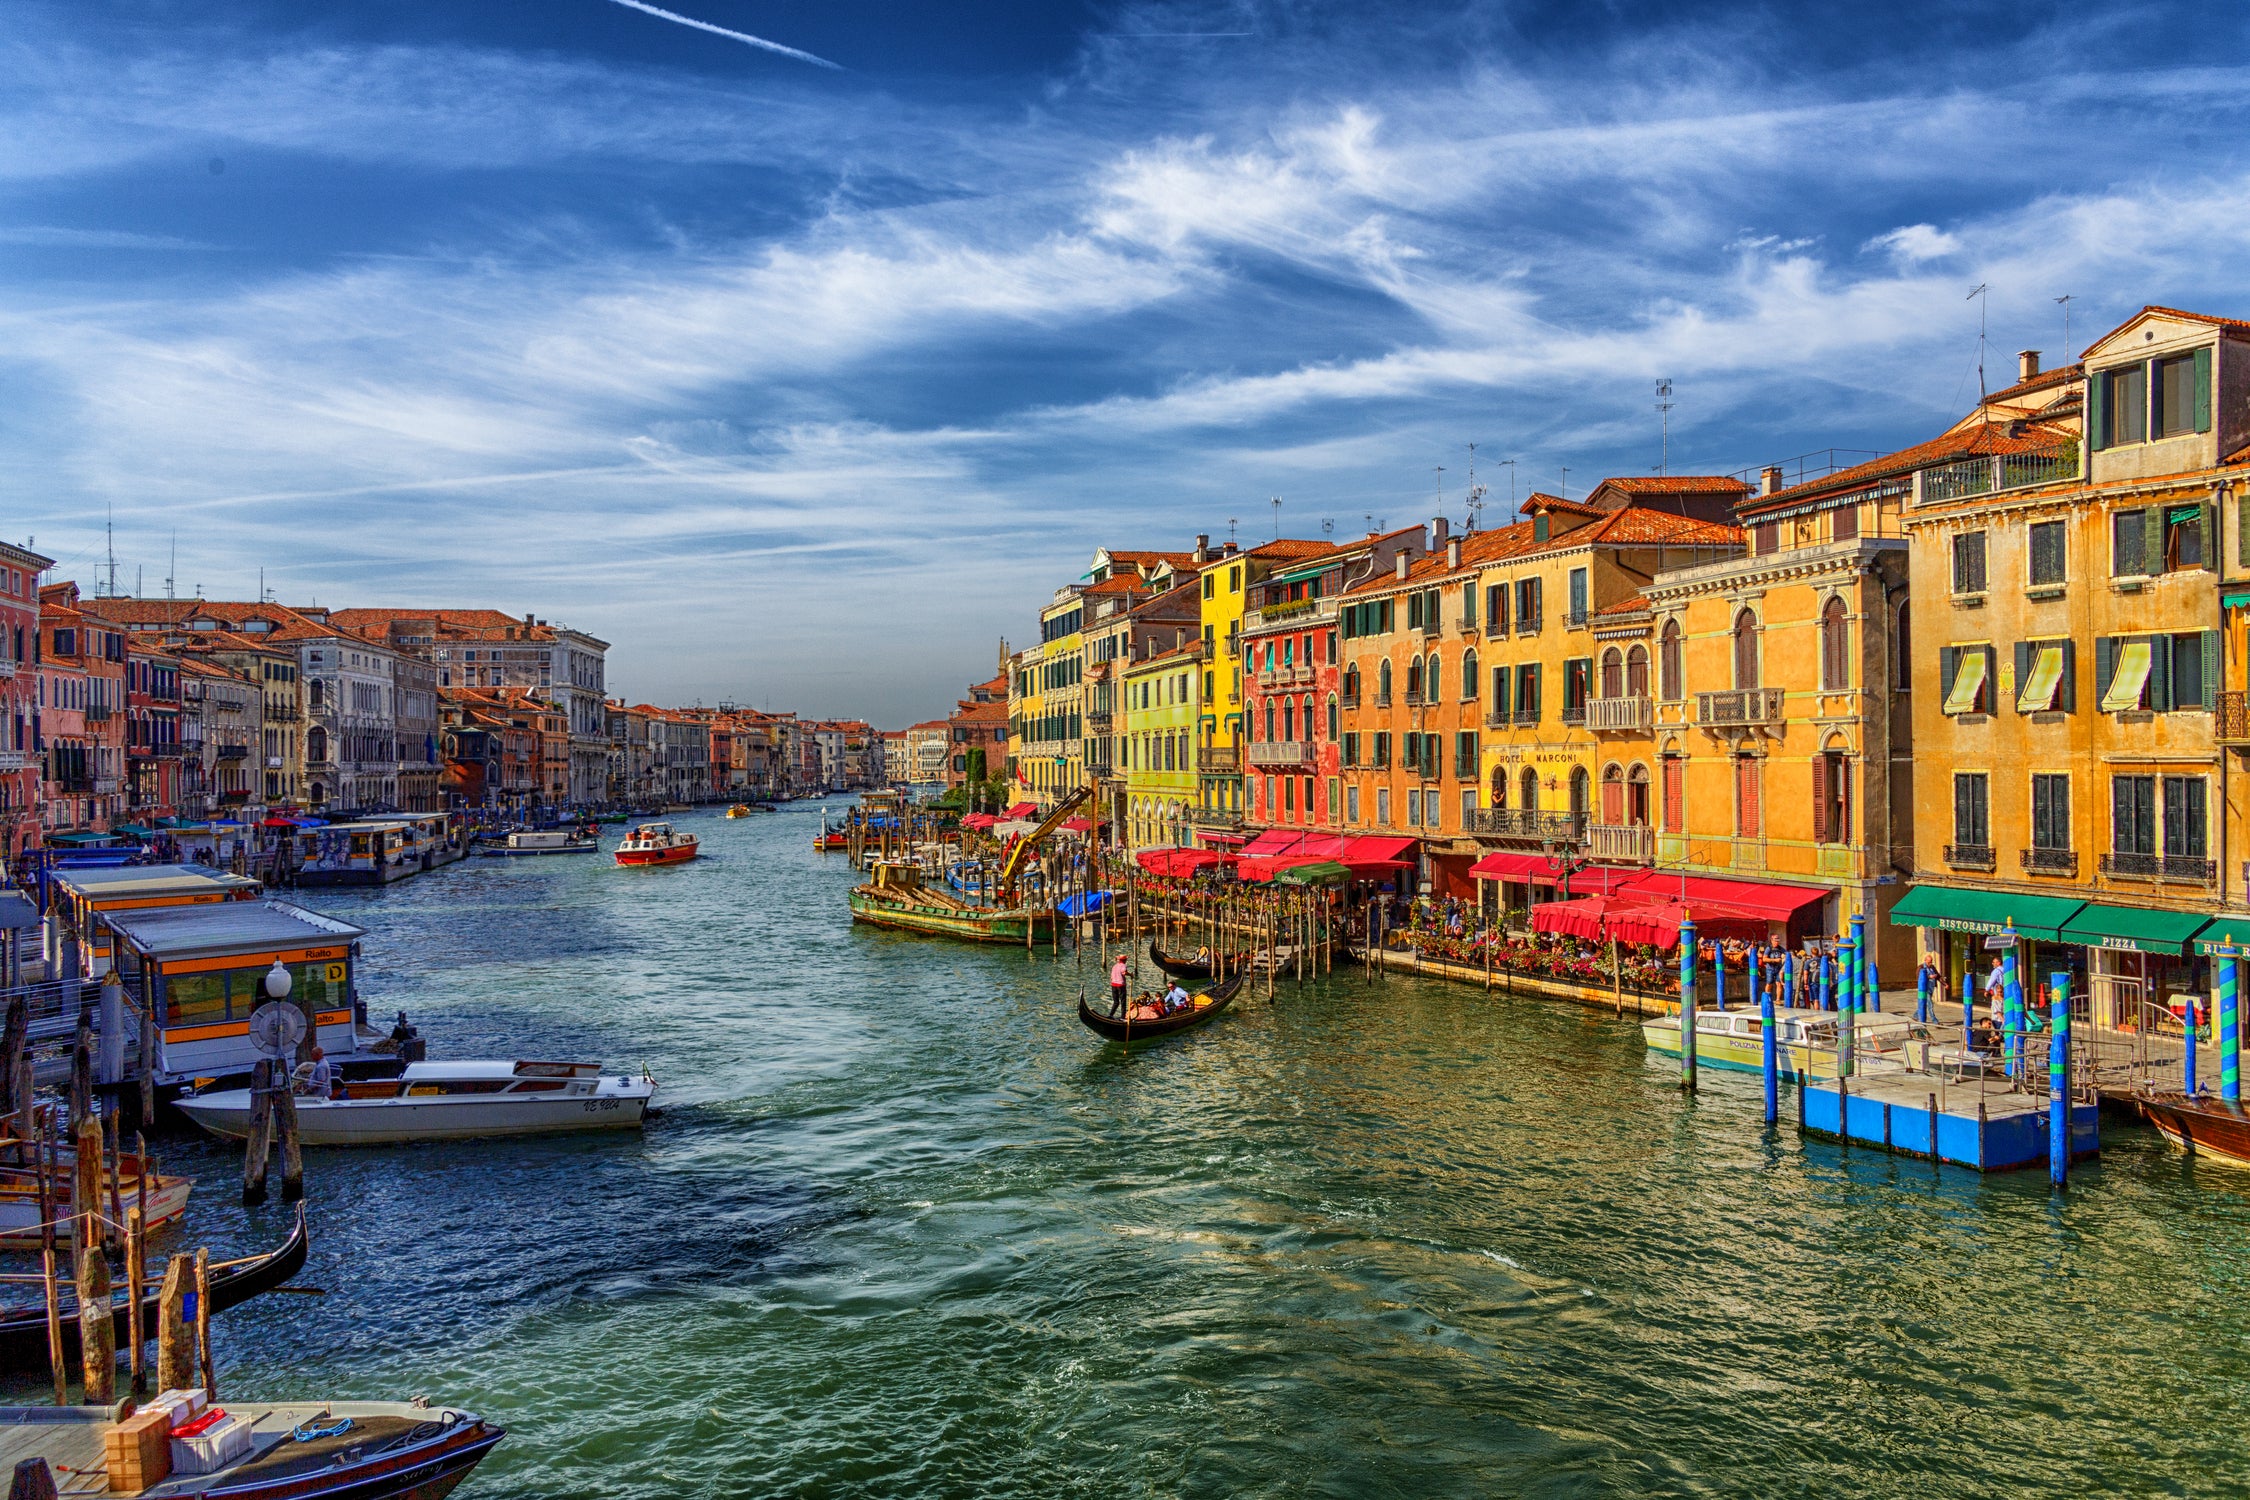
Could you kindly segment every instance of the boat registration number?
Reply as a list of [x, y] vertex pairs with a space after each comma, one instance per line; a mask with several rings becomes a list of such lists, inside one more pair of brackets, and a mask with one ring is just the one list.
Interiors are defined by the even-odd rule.
[[583, 1106], [585, 1112], [613, 1111], [619, 1108], [619, 1101], [615, 1099], [587, 1100]]

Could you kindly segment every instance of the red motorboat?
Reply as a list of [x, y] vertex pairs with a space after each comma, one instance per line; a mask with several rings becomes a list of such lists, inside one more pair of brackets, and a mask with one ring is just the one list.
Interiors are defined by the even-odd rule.
[[696, 859], [700, 845], [694, 835], [675, 832], [668, 822], [639, 825], [615, 850], [615, 860], [621, 866], [643, 866], [680, 863]]

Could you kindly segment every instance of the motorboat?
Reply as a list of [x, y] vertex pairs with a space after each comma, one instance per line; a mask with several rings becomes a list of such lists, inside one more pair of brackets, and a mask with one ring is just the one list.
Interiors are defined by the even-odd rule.
[[669, 823], [639, 824], [615, 850], [614, 857], [619, 866], [643, 866], [678, 863], [696, 859], [700, 843], [694, 835], [676, 832]]
[[478, 852], [485, 857], [505, 857], [597, 853], [600, 847], [599, 828], [589, 825], [576, 830], [521, 830], [509, 833], [500, 841], [481, 845]]
[[729, 819], [745, 818], [751, 815], [753, 809], [747, 804], [738, 803], [732, 805], [726, 810], [725, 817]]
[[[1777, 1075], [1788, 1080], [1830, 1080], [1837, 1075], [1841, 1035], [1840, 1012], [1797, 1007], [1779, 1007], [1775, 1019]], [[1696, 1015], [1698, 1066], [1748, 1072], [1763, 1072], [1764, 1031], [1761, 1013], [1754, 1009], [1698, 1009]], [[1903, 1016], [1855, 1013], [1852, 1040], [1855, 1072], [1909, 1070], [1911, 1023]], [[1677, 1058], [1681, 1052], [1679, 1018], [1676, 1013], [1643, 1020], [1644, 1043], [1650, 1052]]]
[[[344, 1081], [329, 1098], [297, 1097], [298, 1138], [306, 1145], [386, 1144], [425, 1140], [471, 1139], [640, 1127], [657, 1085], [651, 1077], [604, 1074], [600, 1063], [479, 1061], [409, 1063], [395, 1079]], [[251, 1091], [237, 1089], [180, 1097], [176, 1106], [213, 1134], [236, 1139], [247, 1137], [251, 1116]]]
[[[151, 1170], [138, 1152], [120, 1152], [113, 1168], [105, 1159], [102, 1172], [102, 1190], [106, 1202], [113, 1187], [116, 1201], [123, 1207], [140, 1209], [146, 1229], [152, 1231], [175, 1224], [186, 1210], [193, 1183], [191, 1178], [167, 1175]], [[0, 1250], [29, 1251], [40, 1249], [41, 1204], [38, 1167], [0, 1165]], [[74, 1170], [76, 1151], [66, 1147], [58, 1150], [56, 1167], [66, 1182]]]

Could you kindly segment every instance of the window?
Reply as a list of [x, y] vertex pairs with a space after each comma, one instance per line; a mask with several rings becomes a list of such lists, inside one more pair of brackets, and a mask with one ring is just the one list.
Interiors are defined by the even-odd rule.
[[1944, 695], [1941, 711], [1947, 715], [1986, 714], [1992, 709], [1992, 647], [1988, 645], [1941, 647], [1940, 658], [1941, 689]]
[[1215, 597], [1216, 573], [1209, 573], [1204, 576], [1202, 582], [1202, 597], [1207, 600]]
[[2145, 532], [2147, 511], [2136, 509], [2114, 512], [2112, 518], [2112, 577], [2142, 577], [2149, 571]]
[[1817, 843], [1850, 843], [1850, 809], [1848, 760], [1844, 752], [1831, 750], [1815, 756], [1813, 762], [1814, 838]]
[[1229, 569], [1229, 592], [1240, 593], [1242, 585], [1242, 567], [1237, 565]]
[[2147, 366], [2138, 364], [2098, 375], [2094, 381], [2096, 446], [2103, 447], [2142, 442], [2147, 437]]
[[2215, 708], [2219, 668], [2220, 634], [2216, 630], [2155, 637], [2105, 637], [2096, 639], [2096, 687], [2100, 711], [2115, 713], [2146, 709], [2160, 711]]
[[1380, 663], [1378, 673], [1378, 706], [1386, 706], [1390, 703], [1392, 695], [1392, 663], [1386, 659]]
[[1495, 723], [1508, 717], [1510, 710], [1510, 688], [1511, 672], [1507, 666], [1497, 666], [1491, 669], [1492, 689], [1491, 718]]
[[1346, 819], [1348, 823], [1357, 824], [1360, 819], [1360, 787], [1353, 785], [1345, 788], [1344, 792]]
[[1409, 789], [1405, 795], [1406, 824], [1410, 827], [1418, 827], [1421, 823], [1422, 799], [1419, 789]]
[[2075, 709], [2074, 676], [2074, 647], [2072, 641], [2018, 642], [2015, 647], [2016, 679], [2018, 684], [2017, 713], [2034, 713]]
[[1540, 718], [1540, 666], [1536, 662], [1519, 665], [1517, 672], [1515, 717], [1520, 722], [1526, 721], [1535, 722]]
[[2163, 808], [2163, 853], [2168, 858], [2204, 859], [2207, 853], [2206, 834], [2207, 828], [2206, 779], [2200, 776], [2164, 776], [2162, 780]]
[[1591, 778], [1585, 766], [1573, 767], [1569, 782], [1569, 810], [1575, 818], [1584, 819], [1591, 810]]
[[1676, 620], [1667, 620], [1660, 637], [1659, 660], [1660, 696], [1666, 701], [1678, 701], [1683, 695], [1683, 639], [1681, 627]]
[[1565, 662], [1563, 717], [1566, 723], [1583, 721], [1592, 684], [1592, 660], [1588, 658], [1574, 658]]
[[1617, 648], [1611, 647], [1605, 651], [1601, 660], [1601, 697], [1612, 699], [1623, 696], [1624, 688], [1623, 657]]
[[1462, 701], [1472, 703], [1478, 702], [1481, 679], [1478, 654], [1475, 648], [1465, 650], [1462, 667]]
[[1684, 759], [1676, 755], [1667, 755], [1660, 762], [1662, 777], [1662, 824], [1664, 832], [1676, 834], [1684, 829]]
[[1391, 791], [1387, 788], [1378, 788], [1376, 792], [1376, 822], [1378, 826], [1391, 826]]
[[1478, 775], [1480, 754], [1479, 749], [1479, 735], [1474, 731], [1461, 731], [1456, 734], [1455, 757], [1455, 778], [1474, 782]]
[[1465, 630], [1474, 630], [1477, 625], [1477, 589], [1474, 583], [1466, 583], [1462, 588], [1463, 619], [1462, 623]]
[[2070, 779], [2066, 774], [2033, 774], [2031, 781], [2031, 847], [2036, 850], [2067, 851], [2074, 847], [2070, 811]]
[[[1294, 702], [1284, 701], [1282, 708], [1282, 731], [1281, 738], [1285, 741], [1294, 741], [1298, 738], [1296, 708]], [[1273, 736], [1269, 733], [1269, 740]]]
[[1857, 539], [1860, 533], [1860, 519], [1858, 505], [1852, 504], [1835, 508], [1830, 512], [1832, 539], [1838, 541]]
[[1336, 741], [1340, 734], [1340, 710], [1337, 698], [1331, 694], [1327, 701], [1327, 737], [1332, 742]]
[[1759, 523], [1754, 529], [1754, 550], [1757, 555], [1769, 555], [1779, 551], [1779, 523], [1771, 521]]
[[[1486, 589], [1486, 605], [1487, 629], [1494, 634], [1504, 633], [1508, 629], [1509, 615], [1509, 590], [1507, 584], [1494, 584]], [[2250, 498], [2246, 498], [2245, 504], [2250, 504]]]
[[1422, 699], [1422, 661], [1419, 656], [1409, 657], [1407, 668], [1405, 690], [1408, 703], [1419, 703]]
[[1986, 772], [1958, 773], [1954, 776], [1954, 845], [1980, 849], [1990, 847], [1989, 808], [1989, 784]]
[[[2209, 386], [2207, 373], [2199, 384], [2198, 371], [2209, 371], [2208, 354], [2197, 352], [2156, 360], [2153, 365], [2154, 391], [2152, 437], [2162, 439], [2208, 429]], [[2199, 415], [2199, 391], [2202, 411]]]
[[2165, 643], [2170, 652], [2169, 684], [2170, 706], [2176, 708], [2203, 706], [2204, 696], [2202, 677], [2202, 634], [2171, 635]]
[[1460, 794], [1461, 826], [1464, 830], [1468, 829], [1474, 824], [1474, 815], [1477, 809], [1477, 794], [1473, 786], [1462, 790]]
[[1586, 623], [1589, 612], [1589, 570], [1585, 568], [1571, 569], [1568, 575], [1569, 622], [1573, 627], [1582, 626]]
[[2067, 536], [2065, 523], [2061, 521], [2034, 523], [2029, 529], [2030, 583], [2033, 587], [2058, 586], [2066, 581], [2067, 553]]
[[1344, 733], [1341, 737], [1340, 763], [1346, 767], [1353, 767], [1358, 765], [1359, 734], [1354, 731]]
[[2148, 775], [2120, 775], [2112, 777], [2112, 850], [2117, 853], [2151, 855], [2155, 853], [2155, 805], [2156, 777]]
[[2206, 543], [2205, 509], [2199, 504], [2168, 507], [2164, 513], [2164, 568], [2166, 572], [2204, 567], [2211, 550]]
[[1537, 633], [1541, 627], [1542, 603], [1542, 580], [1536, 576], [1517, 581], [1516, 630], [1518, 634]]
[[1831, 597], [1823, 608], [1820, 625], [1820, 637], [1823, 689], [1833, 691], [1845, 690], [1850, 686], [1847, 609], [1841, 597]]
[[1507, 806], [1508, 796], [1508, 775], [1504, 768], [1496, 766], [1491, 774], [1489, 806], [1494, 809], [1503, 809]]
[[1342, 691], [1345, 702], [1356, 706], [1360, 695], [1360, 675], [1356, 664], [1347, 668], [1343, 676]]
[[1626, 657], [1625, 690], [1628, 697], [1645, 698], [1648, 693], [1648, 654], [1644, 645], [1636, 644], [1629, 648]]
[[1986, 534], [1981, 531], [1958, 534], [1952, 538], [1952, 593], [1957, 594], [1973, 594], [1985, 592], [1987, 585], [1986, 552]]
[[1390, 755], [1390, 734], [1386, 732], [1378, 732], [1372, 735], [1373, 766], [1379, 769], [1388, 768], [1391, 762]]
[[1535, 811], [1539, 804], [1539, 785], [1538, 774], [1534, 768], [1527, 767], [1522, 770], [1519, 780], [1520, 798], [1519, 806], [1526, 811]]
[[1618, 826], [1623, 824], [1625, 815], [1624, 785], [1622, 768], [1614, 762], [1604, 768], [1601, 791], [1601, 821], [1606, 826]]
[[1441, 696], [1442, 664], [1439, 656], [1434, 650], [1427, 658], [1424, 680], [1425, 684], [1425, 701], [1435, 704]]
[[1734, 687], [1738, 689], [1749, 689], [1758, 687], [1757, 619], [1751, 610], [1742, 609], [1735, 618], [1732, 634]]

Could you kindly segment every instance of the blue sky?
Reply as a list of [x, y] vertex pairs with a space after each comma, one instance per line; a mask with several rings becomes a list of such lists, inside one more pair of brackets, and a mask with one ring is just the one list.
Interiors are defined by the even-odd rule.
[[2065, 293], [2074, 350], [2146, 301], [2250, 316], [2250, 10], [2202, 5], [1152, 4], [662, 0], [661, 8], [826, 60], [830, 68], [602, 0], [0, 0], [0, 525], [91, 581], [112, 512], [124, 586], [161, 594], [176, 536], [178, 589], [299, 601], [486, 604], [569, 622], [612, 640], [613, 683], [657, 701], [738, 699], [898, 723], [941, 712], [1097, 544], [1186, 546], [1197, 533], [1290, 534], [1461, 514], [1470, 442], [1495, 497], [1657, 467], [1656, 380], [1673, 380], [1672, 469], [1726, 473], [1829, 447], [1879, 449], [1927, 437], [1976, 395], [1977, 283], [1987, 283], [1994, 384], [2024, 346], [2062, 355]]

